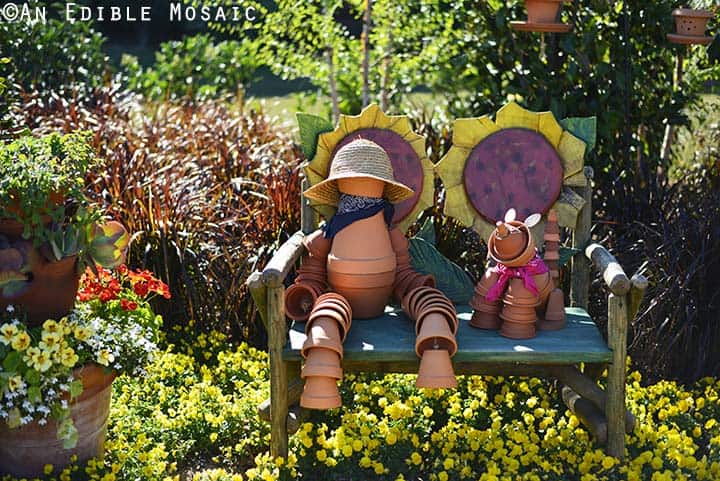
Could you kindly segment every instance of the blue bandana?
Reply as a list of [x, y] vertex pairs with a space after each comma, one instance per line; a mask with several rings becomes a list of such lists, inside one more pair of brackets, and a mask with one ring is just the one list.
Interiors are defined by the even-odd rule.
[[341, 193], [337, 211], [333, 217], [327, 222], [323, 228], [325, 238], [332, 238], [344, 228], [358, 220], [369, 218], [377, 214], [378, 212], [383, 211], [386, 224], [390, 226], [394, 213], [394, 205], [383, 198], [375, 198], [349, 195]]

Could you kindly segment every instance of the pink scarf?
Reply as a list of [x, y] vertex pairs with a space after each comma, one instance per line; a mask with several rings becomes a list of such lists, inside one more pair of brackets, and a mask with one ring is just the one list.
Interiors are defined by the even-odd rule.
[[499, 263], [491, 270], [498, 274], [499, 278], [495, 285], [490, 288], [486, 297], [487, 302], [491, 302], [500, 299], [504, 292], [510, 279], [515, 278], [519, 278], [523, 279], [524, 287], [537, 296], [539, 292], [533, 276], [548, 272], [548, 268], [536, 252], [533, 258], [524, 267], [508, 267]]

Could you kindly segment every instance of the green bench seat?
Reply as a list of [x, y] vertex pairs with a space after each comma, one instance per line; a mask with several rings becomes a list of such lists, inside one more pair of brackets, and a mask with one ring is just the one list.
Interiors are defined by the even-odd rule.
[[[567, 322], [565, 328], [555, 331], [539, 331], [535, 338], [524, 340], [514, 340], [503, 337], [496, 331], [476, 329], [468, 325], [473, 309], [467, 305], [456, 305], [460, 322], [457, 335], [458, 351], [453, 358], [454, 363], [482, 362], [486, 363], [503, 362], [529, 364], [556, 364], [603, 363], [612, 361], [612, 354], [596, 325], [583, 308], [566, 308]], [[400, 309], [390, 306], [382, 317], [354, 321], [344, 345], [344, 363], [381, 362], [419, 362], [415, 352], [415, 338], [414, 325]], [[294, 322], [289, 331], [289, 341], [283, 353], [284, 361], [301, 361], [300, 349], [306, 337], [304, 333], [305, 322]]]

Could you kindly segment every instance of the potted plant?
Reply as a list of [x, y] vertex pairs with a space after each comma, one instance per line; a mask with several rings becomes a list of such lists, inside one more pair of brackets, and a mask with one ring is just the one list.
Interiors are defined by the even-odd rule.
[[675, 34], [668, 34], [668, 38], [671, 42], [685, 44], [709, 44], [712, 40], [712, 36], [706, 36], [707, 25], [709, 20], [714, 17], [718, 9], [718, 5], [711, 1], [705, 0], [696, 0], [691, 2], [689, 8], [684, 7], [673, 10], [672, 14], [675, 20], [676, 30]]
[[112, 380], [119, 374], [141, 375], [145, 364], [156, 350], [156, 342], [161, 319], [153, 313], [148, 300], [155, 296], [170, 297], [168, 287], [147, 271], [133, 271], [122, 265], [112, 272], [99, 267], [86, 270], [82, 277], [76, 307], [65, 317], [47, 320], [40, 326], [30, 325], [22, 308], [7, 306], [0, 314], [0, 474], [9, 473], [16, 476], [39, 476], [46, 464], [61, 466], [67, 464], [73, 454], [81, 461], [101, 454], [108, 415]]
[[89, 168], [96, 164], [95, 157], [89, 142], [89, 133], [79, 132], [65, 135], [53, 134], [39, 138], [24, 136], [11, 143], [0, 146], [0, 308], [10, 304], [23, 305], [32, 324], [39, 324], [50, 318], [61, 317], [72, 309], [81, 272], [88, 266], [114, 267], [121, 264], [130, 238], [121, 223], [105, 220], [103, 210], [92, 205], [85, 193], [84, 178]]

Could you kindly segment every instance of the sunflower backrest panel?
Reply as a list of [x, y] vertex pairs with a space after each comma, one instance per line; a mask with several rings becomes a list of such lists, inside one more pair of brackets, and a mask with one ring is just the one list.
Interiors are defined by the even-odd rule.
[[[532, 113], [512, 102], [499, 109], [494, 120], [489, 116], [459, 119], [454, 122], [452, 147], [435, 167], [446, 189], [445, 214], [454, 218], [463, 225], [472, 228], [485, 240], [489, 237], [497, 221], [501, 219], [510, 207], [516, 210], [518, 219], [522, 220], [535, 213], [546, 215], [551, 208], [557, 212], [560, 227], [575, 228], [579, 214], [586, 202], [572, 187], [586, 187], [588, 181], [583, 168], [585, 155], [592, 149], [595, 141], [595, 118], [569, 118], [558, 121], [551, 112]], [[533, 230], [536, 238], [542, 239], [544, 222], [540, 222]]]

